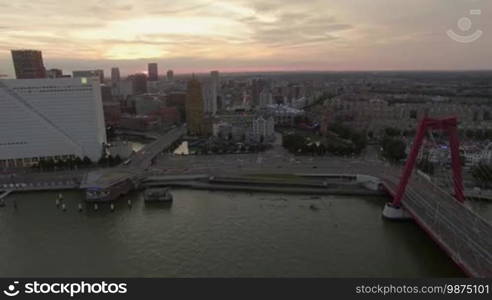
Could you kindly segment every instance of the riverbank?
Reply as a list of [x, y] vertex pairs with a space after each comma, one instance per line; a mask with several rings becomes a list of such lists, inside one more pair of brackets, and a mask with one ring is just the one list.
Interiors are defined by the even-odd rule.
[[300, 176], [290, 175], [279, 178], [279, 173], [268, 177], [264, 175], [261, 177], [256, 176], [228, 177], [201, 176], [191, 177], [187, 180], [182, 177], [178, 180], [173, 176], [152, 178], [145, 180], [142, 184], [142, 188], [151, 187], [165, 187], [184, 188], [201, 190], [224, 191], [258, 192], [271, 193], [301, 194], [312, 195], [333, 195], [356, 196], [387, 196], [385, 191], [374, 189], [370, 189], [362, 183], [354, 179], [350, 180], [343, 178], [329, 180], [317, 178], [307, 178]]

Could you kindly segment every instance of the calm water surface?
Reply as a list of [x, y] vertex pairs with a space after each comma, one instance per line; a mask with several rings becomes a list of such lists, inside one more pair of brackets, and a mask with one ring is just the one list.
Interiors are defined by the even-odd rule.
[[[173, 205], [145, 205], [140, 194], [135, 193], [116, 203], [116, 211], [111, 213], [108, 206], [101, 206], [97, 212], [87, 206], [82, 213], [76, 210], [77, 203], [84, 198], [80, 192], [63, 192], [68, 211], [63, 212], [55, 207], [56, 193], [48, 192], [10, 195], [6, 207], [0, 209], [0, 276], [65, 276], [212, 277], [269, 276], [310, 277], [314, 276], [333, 277], [356, 276], [442, 277], [463, 275], [435, 244], [414, 223], [396, 223], [383, 220], [380, 215], [385, 199], [373, 198], [329, 197], [315, 198], [304, 196], [175, 190]], [[129, 197], [135, 204], [130, 210], [125, 203]], [[15, 199], [17, 210], [12, 206]], [[318, 209], [310, 209], [311, 204]]]

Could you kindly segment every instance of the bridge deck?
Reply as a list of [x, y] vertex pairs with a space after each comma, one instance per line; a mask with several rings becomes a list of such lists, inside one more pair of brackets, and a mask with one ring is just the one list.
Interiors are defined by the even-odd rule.
[[115, 183], [120, 182], [126, 179], [137, 180], [142, 174], [152, 163], [152, 159], [164, 150], [172, 145], [173, 143], [184, 135], [186, 131], [186, 127], [179, 127], [169, 131], [164, 135], [159, 137], [153, 142], [134, 154], [132, 156], [129, 164], [109, 169], [92, 172], [87, 175], [81, 185], [82, 188], [97, 187], [101, 187], [105, 188], [110, 186]]
[[[420, 227], [430, 235], [462, 270], [472, 277], [492, 277], [492, 225], [448, 194], [427, 180], [413, 180], [407, 187], [402, 204]], [[388, 189], [394, 191], [397, 185], [394, 179], [385, 179], [384, 183]]]

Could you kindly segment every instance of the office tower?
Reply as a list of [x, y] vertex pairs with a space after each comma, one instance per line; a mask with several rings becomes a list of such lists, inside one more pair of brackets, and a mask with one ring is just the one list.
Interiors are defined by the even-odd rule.
[[204, 101], [202, 93], [202, 87], [200, 82], [194, 77], [189, 81], [187, 85], [186, 106], [186, 119], [188, 131], [188, 134], [198, 136], [203, 136], [208, 134], [209, 132], [206, 127], [204, 115]]
[[127, 78], [133, 83], [133, 89], [135, 94], [143, 94], [147, 93], [147, 75], [142, 73], [131, 75]]
[[119, 68], [115, 67], [114, 66], [111, 70], [111, 81], [114, 82], [120, 81], [120, 72]]
[[73, 71], [73, 77], [76, 78], [80, 78], [87, 77], [85, 78], [92, 77], [98, 77], [101, 84], [102, 83], [104, 82], [104, 71], [100, 69], [96, 69], [98, 70], [89, 70]]
[[218, 71], [212, 71], [210, 74], [211, 77], [209, 82], [206, 85], [204, 90], [206, 103], [206, 112], [210, 113], [211, 115], [215, 115], [217, 111], [218, 107], [218, 98], [220, 86], [220, 82], [219, 73]]
[[148, 66], [148, 80], [151, 81], [158, 81], [158, 67], [157, 63], [149, 63]]
[[174, 77], [174, 73], [173, 70], [168, 70], [167, 73], [167, 80], [169, 81], [173, 81]]
[[57, 78], [53, 79], [0, 80], [0, 128], [9, 128], [9, 130], [0, 130], [0, 167], [17, 167], [28, 166], [41, 160], [52, 159], [58, 160], [73, 156], [82, 157], [86, 156], [95, 162], [101, 157], [106, 137], [100, 85], [96, 78]]
[[217, 88], [218, 93], [220, 90], [220, 80], [219, 71], [211, 71], [211, 74], [210, 72], [212, 79], [212, 81]]
[[63, 73], [61, 69], [50, 69], [46, 71], [46, 77], [49, 78], [59, 78], [63, 77]]
[[35, 50], [11, 50], [12, 57], [15, 71], [17, 79], [23, 79], [46, 78], [46, 70], [43, 63], [43, 60], [41, 51]]
[[129, 79], [125, 80], [123, 80], [117, 81], [112, 84], [112, 90], [111, 92], [113, 97], [116, 97], [121, 99], [125, 99], [135, 94], [134, 87], [134, 82]]
[[212, 116], [216, 114], [217, 110], [217, 97], [216, 88], [214, 84], [211, 80], [204, 80], [202, 83], [202, 92], [204, 104], [204, 112]]

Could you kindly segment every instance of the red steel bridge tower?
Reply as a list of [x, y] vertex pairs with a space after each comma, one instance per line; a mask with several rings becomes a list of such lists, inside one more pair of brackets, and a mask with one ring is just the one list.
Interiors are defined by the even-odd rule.
[[404, 213], [401, 209], [403, 197], [410, 178], [415, 167], [417, 158], [419, 151], [422, 146], [426, 133], [430, 130], [440, 130], [446, 132], [449, 138], [451, 157], [451, 163], [453, 176], [454, 196], [456, 200], [462, 203], [464, 202], [464, 198], [461, 161], [460, 162], [459, 142], [457, 126], [458, 122], [456, 117], [453, 117], [438, 119], [424, 117], [420, 123], [412, 147], [405, 164], [401, 178], [393, 197], [393, 201], [387, 205], [385, 215], [390, 217], [393, 216], [396, 218], [404, 218]]

